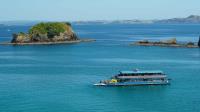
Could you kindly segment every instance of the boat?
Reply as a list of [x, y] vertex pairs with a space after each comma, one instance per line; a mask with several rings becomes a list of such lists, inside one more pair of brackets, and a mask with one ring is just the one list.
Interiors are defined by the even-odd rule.
[[135, 69], [137, 70], [129, 71], [120, 71], [119, 74], [116, 75], [112, 77], [108, 80], [103, 80], [98, 83], [94, 84], [96, 86], [128, 86], [145, 85], [166, 85], [170, 84], [169, 81], [169, 79], [166, 74], [162, 71], [142, 71]]

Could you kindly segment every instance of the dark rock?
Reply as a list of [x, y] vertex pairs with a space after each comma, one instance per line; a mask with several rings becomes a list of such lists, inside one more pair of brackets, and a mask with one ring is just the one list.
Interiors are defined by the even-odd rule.
[[32, 42], [42, 42], [49, 41], [47, 34], [38, 34], [36, 35], [32, 35], [34, 36], [30, 37]]
[[200, 47], [200, 38], [199, 36], [198, 46]]

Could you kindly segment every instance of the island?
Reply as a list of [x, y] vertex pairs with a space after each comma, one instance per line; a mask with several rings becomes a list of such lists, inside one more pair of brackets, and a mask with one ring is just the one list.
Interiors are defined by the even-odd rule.
[[196, 44], [192, 42], [182, 43], [178, 43], [176, 39], [177, 38], [173, 38], [168, 40], [162, 41], [152, 41], [144, 40], [132, 43], [129, 45], [133, 45], [146, 46], [154, 46], [169, 47], [179, 47], [192, 48], [196, 48], [200, 47], [200, 37], [199, 40], [198, 44]]
[[91, 39], [80, 39], [73, 30], [70, 23], [66, 22], [47, 22], [45, 23], [39, 23], [33, 26], [29, 29], [28, 33], [25, 33], [21, 32], [17, 34], [13, 34], [13, 38], [12, 38], [11, 42], [6, 42], [0, 43], [2, 45], [30, 45], [47, 44], [64, 44], [71, 43], [86, 42], [95, 41]]

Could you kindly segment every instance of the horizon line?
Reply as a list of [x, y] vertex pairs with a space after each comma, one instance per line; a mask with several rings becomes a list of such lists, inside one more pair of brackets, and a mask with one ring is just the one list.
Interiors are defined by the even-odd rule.
[[126, 20], [124, 21], [133, 20], [147, 21], [162, 20], [172, 19], [179, 18], [186, 18], [192, 16], [199, 16], [200, 18], [200, 15], [196, 15], [192, 14], [191, 15], [182, 17], [175, 17], [171, 18], [159, 19], [114, 19], [110, 20], [106, 19], [100, 19], [96, 20], [98, 19], [94, 20], [0, 20], [0, 22], [57, 22], [55, 21], [62, 22], [67, 22], [65, 21], [72, 22], [82, 22], [97, 21], [122, 21]]

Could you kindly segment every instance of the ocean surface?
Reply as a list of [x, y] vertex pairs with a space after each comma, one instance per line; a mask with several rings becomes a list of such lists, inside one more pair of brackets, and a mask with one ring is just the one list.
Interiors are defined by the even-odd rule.
[[[26, 46], [0, 46], [0, 112], [200, 112], [200, 49], [196, 48], [185, 48], [155, 47], [131, 46], [129, 44], [134, 41], [147, 39], [150, 40], [164, 40], [175, 37], [180, 42], [187, 42], [185, 41], [197, 42], [200, 34], [200, 25], [162, 25], [154, 24], [145, 25], [111, 24], [74, 24], [73, 27], [80, 37], [85, 38], [92, 38], [97, 40], [97, 42], [62, 45], [48, 45]], [[95, 87], [93, 84], [103, 79], [107, 79], [116, 74], [121, 70], [132, 70], [136, 68], [143, 70], [163, 70], [171, 79], [171, 85], [165, 86], [147, 86], [125, 87]], [[11, 39], [12, 33], [19, 32], [27, 32], [31, 26], [0, 26], [0, 41], [7, 41]]]

